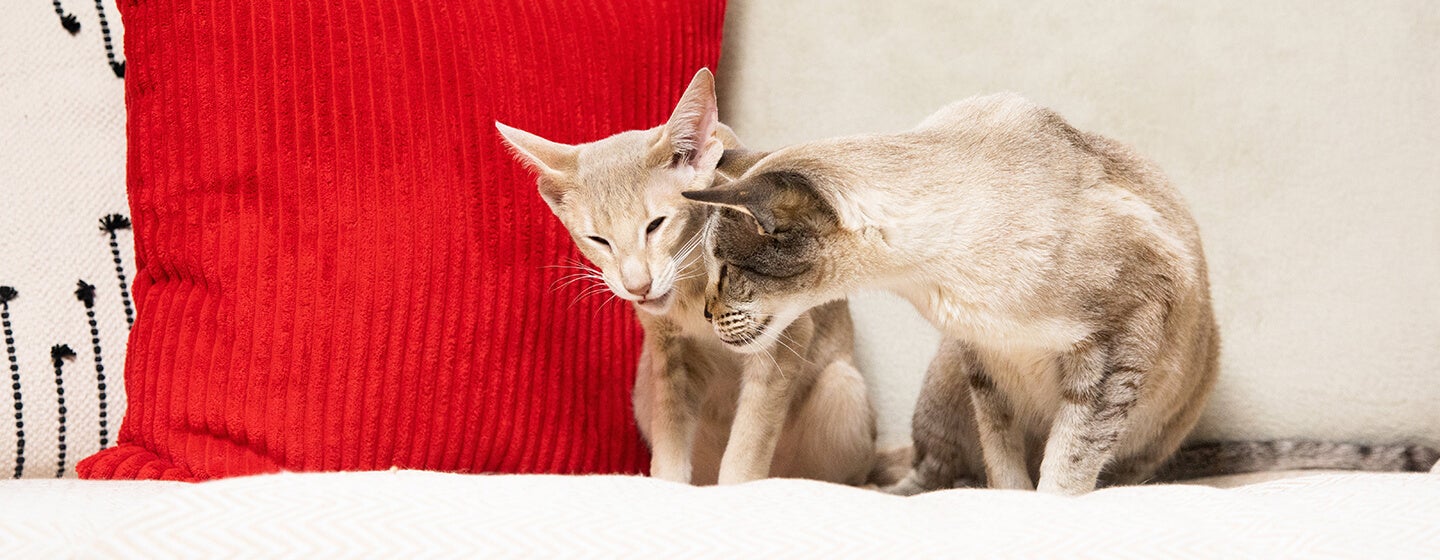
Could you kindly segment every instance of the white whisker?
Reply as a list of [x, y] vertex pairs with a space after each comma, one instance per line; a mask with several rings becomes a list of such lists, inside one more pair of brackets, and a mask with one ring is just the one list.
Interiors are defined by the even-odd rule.
[[[785, 333], [782, 331], [778, 333], [775, 341], [796, 356], [796, 358], [809, 365], [815, 365], [803, 356], [793, 347], [785, 342]], [[798, 341], [792, 340], [789, 341], [798, 344]]]
[[596, 308], [592, 313], [592, 321], [596, 319], [601, 311], [610, 303], [619, 298], [612, 292], [611, 296], [608, 298], [598, 306]]
[[561, 285], [562, 287], [570, 284], [576, 281], [591, 279], [599, 281], [605, 281], [603, 276], [587, 274], [581, 274], [569, 276], [557, 280], [551, 285], [554, 286], [557, 284]]
[[688, 258], [698, 245], [701, 238], [699, 230], [688, 240], [669, 258], [665, 267], [660, 276], [663, 284], [672, 284], [676, 281], [676, 277], [682, 268], [688, 264]]
[[770, 350], [764, 347], [759, 348], [761, 354], [765, 355], [773, 364], [776, 372], [783, 378], [787, 378], [788, 377], [783, 369], [770, 351]]
[[[581, 292], [598, 286], [605, 286], [604, 280], [595, 280], [581, 285], [580, 286]], [[564, 285], [552, 288], [552, 291], [559, 291], [567, 289], [573, 284], [578, 283], [589, 279], [578, 279], [568, 282]]]
[[541, 268], [554, 269], [569, 269], [589, 271], [594, 272], [598, 272], [595, 268], [591, 267], [584, 266], [566, 265], [546, 265]]
[[581, 300], [587, 297], [601, 293], [608, 290], [608, 285], [601, 285], [591, 286], [575, 298], [569, 305], [571, 308]]
[[698, 273], [693, 273], [682, 276], [677, 277], [673, 280], [676, 282], [705, 276], [705, 273], [702, 272]]

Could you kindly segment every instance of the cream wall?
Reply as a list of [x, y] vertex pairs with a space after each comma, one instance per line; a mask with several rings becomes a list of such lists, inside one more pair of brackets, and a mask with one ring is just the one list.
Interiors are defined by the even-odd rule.
[[[1325, 438], [1380, 442], [1418, 439], [1440, 445], [1440, 95], [1440, 3], [1426, 0], [1380, 2], [1211, 0], [1204, 2], [1036, 2], [1020, 7], [1005, 1], [731, 0], [720, 70], [722, 115], [752, 147], [769, 148], [830, 135], [905, 129], [948, 101], [979, 93], [1012, 89], [1057, 109], [1079, 127], [1130, 143], [1162, 165], [1187, 196], [1204, 233], [1225, 347], [1221, 381], [1197, 436], [1209, 438]], [[938, 337], [901, 299], [875, 293], [856, 298], [860, 360], [875, 389], [885, 442], [905, 441], [918, 381]]]

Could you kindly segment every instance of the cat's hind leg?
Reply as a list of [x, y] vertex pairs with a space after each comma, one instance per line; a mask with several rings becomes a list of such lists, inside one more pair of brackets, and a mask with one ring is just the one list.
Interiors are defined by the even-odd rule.
[[1145, 444], [1136, 452], [1123, 457], [1116, 457], [1112, 464], [1107, 466], [1101, 476], [1098, 486], [1136, 485], [1150, 482], [1162, 469], [1183, 445], [1184, 441], [1193, 429], [1205, 407], [1206, 399], [1202, 396], [1193, 396], [1182, 404], [1180, 409], [1166, 420], [1156, 436]]
[[969, 378], [973, 358], [964, 344], [957, 341], [945, 340], [927, 370], [912, 419], [912, 438], [914, 442], [914, 459], [909, 473], [897, 483], [885, 488], [886, 492], [899, 495], [909, 495], [961, 486], [983, 485], [985, 465], [981, 453], [974, 406], [970, 395]]
[[836, 360], [825, 366], [789, 421], [775, 454], [772, 472], [773, 476], [805, 478], [858, 486], [866, 482], [876, 461], [875, 446], [876, 434], [875, 413], [870, 403], [864, 378], [848, 360]]
[[1153, 305], [1137, 310], [1128, 322], [1116, 327], [1116, 331], [1093, 335], [1059, 358], [1062, 404], [1053, 422], [1046, 443], [1038, 489], [1043, 492], [1067, 495], [1079, 495], [1095, 490], [1101, 470], [1111, 461], [1117, 444], [1130, 428], [1132, 411], [1142, 394], [1143, 385], [1153, 366], [1156, 347], [1153, 334], [1163, 322], [1163, 306]]

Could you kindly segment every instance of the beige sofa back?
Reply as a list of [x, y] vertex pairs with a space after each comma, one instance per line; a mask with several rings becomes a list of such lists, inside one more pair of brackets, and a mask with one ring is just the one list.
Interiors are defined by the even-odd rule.
[[[1133, 2], [1097, 9], [1092, 3], [979, 1], [731, 0], [721, 72], [722, 115], [752, 147], [769, 148], [830, 135], [905, 129], [949, 101], [978, 93], [1013, 90], [1056, 108], [1078, 126], [1131, 144], [1163, 166], [1187, 197], [1203, 230], [1225, 347], [1222, 378], [1197, 438], [1322, 438], [1383, 442], [1416, 439], [1440, 445], [1440, 102], [1440, 7], [1426, 0], [1367, 3], [1288, 1]], [[902, 300], [878, 293], [856, 298], [861, 366], [872, 381], [887, 443], [904, 441], [920, 376], [938, 337]]]

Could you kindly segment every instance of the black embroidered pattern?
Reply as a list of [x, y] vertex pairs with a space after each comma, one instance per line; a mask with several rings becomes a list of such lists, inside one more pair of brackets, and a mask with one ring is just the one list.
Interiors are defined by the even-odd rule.
[[125, 61], [117, 61], [112, 42], [111, 33], [107, 21], [103, 4], [103, 0], [96, 0], [96, 6], [107, 58], [108, 62], [117, 78], [123, 78], [125, 71]]
[[111, 214], [104, 217], [100, 220], [100, 229], [109, 235], [109, 244], [115, 266], [128, 326], [133, 327], [135, 315], [122, 262], [116, 231], [122, 229], [131, 229], [131, 223], [128, 218], [120, 214]]
[[[101, 32], [107, 63], [116, 77], [122, 79], [124, 78], [126, 62], [117, 58], [118, 47], [112, 35], [105, 11], [104, 0], [95, 0], [95, 5]], [[52, 0], [52, 6], [62, 26], [70, 35], [75, 36], [81, 31], [81, 23], [75, 15], [65, 11], [60, 0]]]
[[63, 370], [64, 360], [76, 358], [76, 354], [68, 345], [60, 344], [51, 347], [51, 356], [55, 373], [58, 413], [58, 431], [57, 442], [58, 448], [56, 478], [63, 478], [65, 470], [67, 445], [66, 444], [66, 410], [63, 382]]
[[72, 35], [77, 35], [81, 28], [80, 22], [74, 15], [66, 13], [61, 4], [60, 0], [52, 0], [53, 7], [60, 21], [63, 28]]
[[106, 377], [104, 371], [98, 326], [94, 309], [95, 287], [81, 280], [77, 284], [75, 296], [84, 305], [92, 339], [97, 386], [97, 393], [99, 405], [98, 423], [100, 448], [104, 450], [108, 445], [108, 413]]
[[[0, 316], [12, 384], [16, 441], [13, 478], [24, 477], [25, 454], [24, 409], [18, 353], [10, 312], [10, 303], [18, 297], [18, 291], [10, 286], [0, 286]], [[96, 287], [82, 280], [77, 280], [74, 296], [84, 305], [92, 343], [99, 409], [98, 418], [98, 433], [101, 450], [109, 447], [107, 378], [104, 369], [99, 326], [95, 310]], [[57, 344], [51, 347], [51, 357], [54, 368], [58, 417], [57, 456], [56, 478], [63, 477], [67, 466], [69, 422], [64, 383], [64, 361], [77, 358], [76, 352], [66, 344]], [[110, 214], [100, 219], [100, 228], [107, 234], [128, 324], [133, 326], [135, 313], [121, 255], [117, 231], [131, 228], [131, 220], [120, 214]]]
[[14, 414], [16, 434], [16, 456], [14, 466], [14, 478], [22, 478], [24, 467], [24, 451], [25, 443], [24, 436], [23, 407], [20, 372], [14, 336], [9, 313], [9, 302], [14, 300], [18, 296], [18, 292], [10, 286], [0, 286], [0, 325], [3, 329], [7, 354], [11, 373], [14, 402]]

